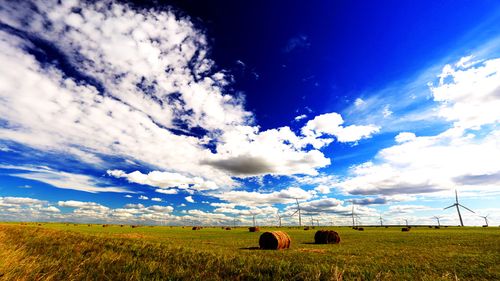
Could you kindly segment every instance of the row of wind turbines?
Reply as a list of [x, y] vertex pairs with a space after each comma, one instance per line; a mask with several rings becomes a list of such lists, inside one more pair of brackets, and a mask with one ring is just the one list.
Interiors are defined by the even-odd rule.
[[[286, 217], [292, 217], [298, 214], [298, 223], [300, 228], [302, 225], [302, 219], [301, 208], [299, 202], [297, 198], [295, 198], [296, 202], [297, 208], [293, 213], [289, 215], [281, 214], [278, 212], [277, 216], [278, 220], [278, 226], [281, 227], [282, 225], [282, 219]], [[474, 211], [459, 203], [457, 190], [455, 190], [455, 203], [443, 209], [445, 210], [453, 207], [457, 207], [456, 208], [461, 226], [464, 226], [462, 216], [460, 212], [460, 208], [463, 208], [473, 213], [475, 213]], [[356, 221], [360, 216], [355, 213], [354, 206], [354, 200], [352, 203], [352, 209], [350, 215], [352, 219], [352, 225], [354, 226], [356, 225]], [[488, 226], [488, 215], [484, 216], [478, 216], [485, 220], [485, 225], [482, 225], [486, 227]], [[311, 215], [311, 225], [314, 226], [314, 221], [316, 221], [319, 227], [319, 220], [315, 220]], [[440, 221], [442, 217], [434, 216], [433, 218], [437, 219], [438, 226], [441, 226]], [[380, 226], [383, 226], [383, 219], [381, 215], [379, 216]], [[255, 216], [253, 216], [253, 223], [255, 227]], [[407, 227], [408, 225], [408, 221], [409, 220], [405, 219]]]

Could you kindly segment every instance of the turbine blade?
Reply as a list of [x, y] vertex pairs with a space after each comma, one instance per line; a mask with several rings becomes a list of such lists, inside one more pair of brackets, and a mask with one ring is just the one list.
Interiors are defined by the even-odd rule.
[[443, 209], [445, 210], [449, 208], [451, 208], [455, 206], [457, 204], [454, 204], [450, 206]]
[[456, 203], [458, 203], [458, 194], [456, 189], [455, 191], [456, 199]]
[[457, 204], [460, 206], [464, 208], [473, 213], [475, 213], [475, 212], [468, 208], [460, 204]]

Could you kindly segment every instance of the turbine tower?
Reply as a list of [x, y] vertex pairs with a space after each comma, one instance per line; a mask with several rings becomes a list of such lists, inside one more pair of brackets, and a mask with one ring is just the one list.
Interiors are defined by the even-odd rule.
[[284, 216], [285, 215], [280, 215], [279, 211], [278, 210], [277, 214], [279, 225], [280, 228], [282, 225], [282, 219]]
[[352, 201], [352, 210], [351, 214], [352, 218], [352, 225], [354, 228], [355, 224], [355, 220], [354, 207], [354, 201]]
[[485, 216], [479, 216], [483, 218], [484, 218], [485, 222], [485, 226], [488, 227], [488, 219], [487, 219], [489, 215], [489, 214]]
[[458, 214], [461, 226], [464, 226], [462, 218], [459, 207], [461, 207], [473, 213], [475, 212], [472, 210], [462, 205], [458, 202], [458, 195], [457, 190], [455, 190], [456, 200], [456, 202], [450, 206], [443, 209], [445, 210], [449, 208], [456, 207]]
[[301, 212], [300, 205], [298, 201], [298, 199], [296, 199], [297, 207], [299, 218], [299, 227], [301, 227]]
[[383, 225], [383, 220], [380, 214], [379, 219], [381, 228]]
[[438, 227], [440, 227], [440, 221], [441, 217], [436, 216], [432, 217], [436, 219], [438, 223]]
[[299, 202], [297, 198], [294, 199], [296, 199], [297, 209], [294, 213], [290, 215], [290, 217], [296, 215], [294, 214], [298, 213], [299, 219], [299, 227], [301, 227], [301, 211]]

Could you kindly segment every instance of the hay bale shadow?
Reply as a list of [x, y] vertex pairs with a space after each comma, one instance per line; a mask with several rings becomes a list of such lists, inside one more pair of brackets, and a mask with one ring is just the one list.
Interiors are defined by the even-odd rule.
[[242, 248], [238, 248], [241, 250], [260, 250], [260, 247], [244, 247]]

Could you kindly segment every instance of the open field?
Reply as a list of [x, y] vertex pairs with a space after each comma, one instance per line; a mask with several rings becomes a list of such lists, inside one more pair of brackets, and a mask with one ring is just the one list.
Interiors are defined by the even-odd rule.
[[401, 228], [385, 228], [365, 227], [365, 231], [357, 231], [347, 227], [328, 228], [338, 231], [342, 239], [339, 245], [312, 245], [315, 230], [281, 228], [292, 237], [292, 247], [287, 250], [276, 251], [255, 249], [258, 245], [258, 239], [261, 233], [272, 228], [263, 228], [260, 233], [251, 233], [245, 228], [226, 230], [219, 228], [204, 228], [195, 232], [189, 227], [143, 227], [117, 226], [58, 224], [38, 224], [2, 223], [0, 227], [0, 280], [172, 280], [184, 279], [205, 280], [226, 280], [230, 279], [251, 280], [411, 280], [500, 280], [500, 228], [454, 227], [431, 229], [424, 227], [412, 228], [410, 232], [401, 232]]

